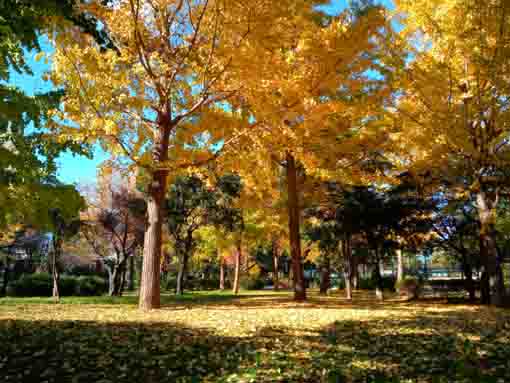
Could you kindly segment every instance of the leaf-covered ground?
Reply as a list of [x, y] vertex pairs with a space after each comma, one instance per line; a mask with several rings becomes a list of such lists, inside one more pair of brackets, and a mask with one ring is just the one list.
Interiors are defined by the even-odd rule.
[[0, 299], [0, 382], [250, 382], [449, 382], [460, 381], [501, 383], [510, 381], [510, 312], [474, 306], [447, 304], [441, 301], [408, 303], [391, 300], [380, 305], [363, 293], [356, 294], [354, 303], [350, 304], [338, 296], [323, 298], [312, 294], [309, 302], [300, 304], [291, 301], [289, 293], [254, 292], [235, 298], [227, 294], [216, 293], [187, 295], [177, 300], [169, 295], [162, 310], [144, 314], [136, 309], [136, 296], [119, 299], [103, 298], [68, 298], [58, 305], [51, 304], [49, 299]]

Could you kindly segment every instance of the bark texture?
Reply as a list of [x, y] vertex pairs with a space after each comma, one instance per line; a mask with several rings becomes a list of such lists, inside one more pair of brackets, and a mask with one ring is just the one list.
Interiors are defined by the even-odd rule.
[[241, 241], [239, 241], [237, 245], [237, 247], [234, 254], [235, 258], [234, 275], [234, 279], [232, 288], [233, 292], [236, 296], [239, 292], [240, 284], [240, 274], [241, 264], [242, 248]]
[[291, 253], [292, 269], [294, 289], [294, 300], [298, 301], [302, 301], [306, 300], [306, 292], [301, 252], [300, 227], [300, 214], [298, 193], [296, 161], [291, 153], [287, 152], [286, 158], [288, 195], [288, 205], [289, 227]]
[[482, 303], [498, 306], [504, 305], [505, 288], [501, 264], [496, 243], [496, 230], [495, 226], [496, 220], [496, 210], [498, 203], [498, 196], [497, 191], [487, 192], [482, 189], [478, 193], [476, 197], [476, 203], [480, 224], [480, 252], [483, 268], [486, 275], [481, 281], [482, 285]]
[[279, 288], [279, 261], [278, 263], [279, 255], [278, 243], [277, 239], [273, 238], [272, 243], [272, 252], [273, 274], [273, 290], [278, 292]]
[[148, 188], [147, 213], [148, 219], [144, 239], [143, 260], [141, 278], [141, 283], [139, 301], [139, 308], [144, 311], [160, 308], [160, 285], [162, 234], [164, 205], [164, 201], [167, 185], [168, 170], [160, 169], [156, 167], [165, 163], [168, 159], [169, 138], [172, 131], [178, 122], [171, 120], [169, 113], [161, 113], [158, 117], [158, 122], [159, 128], [156, 133], [154, 139], [154, 147], [152, 151], [153, 162], [157, 169], [153, 170], [151, 182]]

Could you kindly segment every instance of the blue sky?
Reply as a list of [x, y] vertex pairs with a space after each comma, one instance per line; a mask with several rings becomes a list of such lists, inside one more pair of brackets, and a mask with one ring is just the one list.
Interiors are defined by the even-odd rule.
[[[89, 159], [82, 156], [74, 156], [70, 153], [63, 153], [58, 160], [59, 167], [58, 174], [59, 179], [65, 183], [77, 183], [84, 184], [96, 182], [97, 168], [99, 164], [108, 158], [108, 154], [97, 147], [94, 151], [94, 159]], [[27, 54], [28, 62], [34, 72], [33, 76], [25, 74], [21, 75], [13, 72], [11, 76], [10, 83], [19, 87], [29, 94], [47, 91], [52, 89], [52, 83], [42, 80], [42, 75], [49, 70], [50, 65], [42, 60], [38, 62], [34, 61], [35, 52], [31, 52]], [[322, 7], [328, 12], [335, 13], [343, 9], [348, 5], [349, 1], [345, 0], [333, 0], [330, 5]], [[392, 0], [380, 0], [375, 2], [381, 3], [388, 7], [393, 8]], [[42, 42], [42, 49], [51, 53], [51, 46], [47, 43]]]
[[[94, 159], [89, 159], [82, 156], [74, 156], [70, 153], [65, 153], [60, 156], [58, 160], [59, 167], [58, 174], [58, 178], [65, 183], [88, 183], [95, 182], [97, 171], [97, 166], [109, 156], [97, 147], [94, 152]], [[34, 59], [36, 52], [29, 52], [27, 55], [28, 62], [34, 73], [33, 76], [11, 72], [11, 77], [9, 83], [17, 86], [24, 90], [27, 94], [32, 95], [39, 92], [44, 92], [52, 89], [52, 83], [42, 80], [42, 75], [51, 67], [41, 59], [38, 63]], [[42, 45], [43, 50], [51, 52], [51, 46], [43, 42]]]

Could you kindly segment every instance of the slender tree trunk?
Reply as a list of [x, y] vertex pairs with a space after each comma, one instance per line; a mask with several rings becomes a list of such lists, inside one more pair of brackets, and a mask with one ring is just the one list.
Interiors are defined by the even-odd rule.
[[277, 239], [273, 238], [272, 243], [272, 250], [273, 272], [273, 290], [278, 292], [279, 288], [279, 272], [278, 251], [278, 246]]
[[127, 278], [127, 271], [128, 259], [127, 256], [124, 260], [124, 261], [121, 268], [121, 281], [120, 285], [119, 296], [122, 296], [124, 292], [126, 286]]
[[235, 251], [235, 263], [234, 274], [233, 289], [233, 293], [237, 295], [239, 293], [240, 281], [241, 256], [241, 241], [238, 241], [238, 243], [237, 247]]
[[487, 274], [486, 278], [483, 282], [487, 284], [483, 290], [489, 292], [488, 301], [483, 303], [499, 306], [503, 305], [505, 292], [504, 289], [504, 281], [502, 277], [500, 261], [497, 250], [496, 241], [496, 231], [495, 227], [496, 215], [496, 210], [498, 202], [498, 196], [496, 192], [487, 193], [482, 190], [477, 194], [477, 207], [480, 223], [480, 254], [482, 259], [482, 263]]
[[379, 252], [380, 251], [376, 250], [376, 261], [374, 262], [373, 269], [373, 278], [375, 282], [376, 286], [376, 298], [381, 301], [384, 300], [383, 288], [382, 281], [381, 270], [380, 272], [381, 266], [379, 258]]
[[352, 279], [351, 277], [352, 285], [352, 289], [354, 290], [358, 290], [359, 284], [359, 268], [358, 259], [354, 256], [352, 254], [352, 246], [351, 248], [351, 271]]
[[397, 282], [399, 282], [403, 281], [404, 277], [404, 263], [403, 254], [401, 249], [397, 249], [396, 251], [397, 261]]
[[111, 266], [105, 263], [104, 264], [104, 268], [106, 269], [108, 276], [108, 295], [111, 296], [113, 295], [114, 285], [114, 279], [113, 270]]
[[490, 288], [488, 274], [486, 270], [485, 266], [482, 266], [481, 276], [480, 281], [480, 285], [481, 303], [486, 305], [490, 304]]
[[128, 275], [129, 275], [128, 281], [128, 285], [127, 287], [129, 291], [134, 291], [135, 289], [135, 254], [131, 254], [129, 258], [129, 271]]
[[116, 263], [113, 267], [111, 278], [112, 280], [112, 285], [111, 287], [110, 296], [118, 296], [120, 295], [121, 283], [122, 273], [121, 266], [119, 262], [116, 262]]
[[52, 273], [53, 287], [52, 296], [56, 302], [60, 302], [59, 283], [59, 276], [60, 278], [58, 267], [58, 260], [60, 257], [62, 246], [62, 240], [58, 234], [54, 239], [54, 246], [52, 260]]
[[7, 289], [9, 281], [10, 269], [9, 259], [9, 255], [7, 255], [5, 261], [2, 287], [0, 291], [0, 296], [6, 296], [7, 294]]
[[161, 256], [162, 236], [163, 214], [163, 206], [166, 187], [167, 172], [157, 171], [154, 175], [152, 180], [153, 184], [150, 188], [150, 193], [147, 205], [148, 219], [144, 240], [144, 246], [140, 293], [139, 304], [140, 309], [145, 310], [156, 309], [160, 307], [160, 278]]
[[[164, 203], [167, 186], [167, 182], [168, 170], [158, 169], [153, 171], [151, 182], [148, 189], [147, 214], [148, 219], [144, 239], [143, 260], [139, 301], [139, 308], [144, 311], [159, 308], [161, 304], [160, 299], [160, 283], [161, 261], [162, 234]], [[152, 153], [155, 167], [167, 161], [170, 134], [177, 123], [171, 120], [171, 116], [166, 113], [160, 113], [158, 116], [158, 129], [155, 133], [154, 146]]]
[[320, 294], [322, 295], [326, 295], [331, 284], [330, 273], [330, 264], [329, 253], [325, 258], [321, 266], [321, 271], [320, 290]]
[[223, 257], [221, 255], [220, 258], [220, 284], [219, 289], [222, 291], [226, 290], [225, 289], [225, 262]]
[[300, 215], [297, 180], [297, 172], [295, 159], [291, 153], [287, 152], [286, 160], [288, 192], [288, 205], [289, 227], [291, 254], [293, 279], [294, 283], [294, 300], [298, 301], [302, 301], [306, 300], [306, 292], [301, 252], [300, 225]]
[[183, 295], [184, 293], [185, 282], [187, 275], [187, 271], [189, 259], [189, 253], [187, 248], [180, 258], [180, 260], [177, 279], [176, 284], [176, 294], [179, 295]]
[[351, 239], [349, 235], [346, 235], [344, 239], [341, 241], [343, 262], [344, 266], [344, 277], [345, 283], [346, 297], [348, 300], [352, 300], [353, 271], [353, 262], [354, 264], [352, 253], [351, 243]]

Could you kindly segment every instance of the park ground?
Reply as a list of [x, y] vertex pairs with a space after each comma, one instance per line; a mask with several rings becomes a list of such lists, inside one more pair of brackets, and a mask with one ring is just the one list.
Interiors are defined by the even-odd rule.
[[311, 292], [307, 303], [294, 303], [289, 292], [258, 292], [244, 292], [236, 297], [227, 293], [213, 292], [188, 294], [181, 297], [163, 296], [163, 309], [147, 313], [138, 311], [136, 296], [117, 298], [63, 298], [61, 304], [53, 304], [50, 298], [0, 298], [0, 382], [85, 382], [329, 382], [492, 382], [501, 383], [510, 381], [510, 311], [448, 302], [443, 300], [405, 302], [392, 297], [380, 304], [365, 292], [356, 293], [352, 303], [343, 299], [340, 292], [325, 298]]

